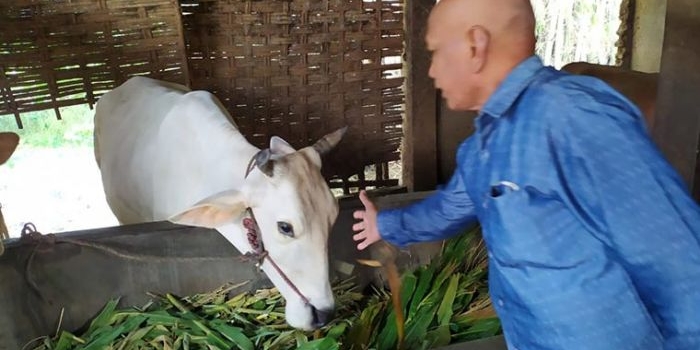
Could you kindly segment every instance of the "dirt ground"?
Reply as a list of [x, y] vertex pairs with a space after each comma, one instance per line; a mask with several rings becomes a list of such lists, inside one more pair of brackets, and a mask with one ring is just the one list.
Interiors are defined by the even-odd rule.
[[99, 171], [94, 159], [92, 148], [82, 147], [78, 148], [46, 149], [19, 148], [8, 162], [0, 168], [0, 201], [7, 226], [11, 237], [19, 237], [23, 224], [31, 221], [42, 234], [113, 226], [118, 224], [105, 201]]

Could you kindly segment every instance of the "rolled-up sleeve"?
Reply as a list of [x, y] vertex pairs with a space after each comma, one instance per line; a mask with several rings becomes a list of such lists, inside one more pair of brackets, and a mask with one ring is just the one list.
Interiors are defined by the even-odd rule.
[[476, 222], [474, 203], [466, 192], [462, 177], [458, 169], [447, 184], [429, 197], [417, 203], [403, 208], [380, 211], [378, 217], [378, 229], [383, 239], [399, 246], [405, 246], [412, 243], [439, 240], [455, 235], [462, 229]]
[[700, 349], [700, 209], [690, 196], [678, 175], [663, 157], [648, 136], [636, 110], [616, 100], [600, 104], [579, 102], [582, 107], [574, 110], [572, 114], [560, 117], [550, 132], [552, 152], [556, 160], [555, 165], [563, 186], [562, 196], [570, 207], [594, 235], [610, 248], [610, 257], [624, 266], [642, 300], [656, 322], [670, 349]]

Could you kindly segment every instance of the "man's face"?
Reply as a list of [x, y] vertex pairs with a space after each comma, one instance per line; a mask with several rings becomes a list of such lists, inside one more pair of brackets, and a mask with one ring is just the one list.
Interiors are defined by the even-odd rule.
[[466, 25], [461, 22], [465, 19], [454, 15], [454, 9], [447, 6], [436, 6], [428, 19], [428, 31], [425, 37], [428, 50], [432, 52], [432, 58], [428, 75], [435, 80], [435, 87], [442, 90], [442, 96], [447, 102], [449, 108], [455, 110], [476, 110], [480, 108], [478, 95], [480, 87], [480, 83], [483, 78], [480, 70], [474, 69], [476, 65], [474, 46], [470, 40], [469, 34], [466, 30]]
[[433, 53], [429, 72], [429, 76], [434, 79], [435, 87], [442, 90], [442, 95], [446, 100], [449, 108], [455, 110], [473, 110], [477, 108], [476, 84], [478, 76], [471, 71], [471, 50], [466, 33], [450, 32], [446, 26], [440, 23], [440, 19], [435, 16], [429, 21], [428, 32], [426, 36], [427, 49]]

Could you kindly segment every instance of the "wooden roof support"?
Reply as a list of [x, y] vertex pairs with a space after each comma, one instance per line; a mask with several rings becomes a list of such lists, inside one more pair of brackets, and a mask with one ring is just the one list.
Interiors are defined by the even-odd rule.
[[428, 72], [430, 65], [430, 54], [425, 45], [424, 37], [426, 33], [429, 12], [435, 4], [435, 0], [413, 0], [406, 1], [405, 15], [406, 35], [405, 54], [407, 82], [406, 99], [406, 112], [404, 124], [404, 141], [402, 153], [402, 161], [404, 185], [411, 191], [433, 190], [437, 184], [437, 124], [438, 96]]
[[700, 30], [700, 0], [676, 0], [667, 2], [666, 25], [662, 55], [655, 126], [653, 132], [654, 139], [672, 164], [679, 172], [689, 187], [694, 186], [695, 199], [700, 201], [700, 182], [697, 168], [700, 128], [700, 101], [697, 96], [700, 89], [700, 41], [696, 39]]

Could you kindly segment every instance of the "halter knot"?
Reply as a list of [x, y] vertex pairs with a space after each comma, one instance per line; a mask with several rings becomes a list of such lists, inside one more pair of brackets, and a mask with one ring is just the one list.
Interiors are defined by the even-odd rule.
[[296, 294], [298, 295], [305, 305], [311, 305], [309, 299], [304, 295], [275, 262], [269, 254], [267, 250], [264, 249], [258, 226], [251, 208], [247, 208], [248, 216], [243, 219], [242, 223], [247, 232], [247, 239], [253, 250], [244, 254], [245, 258], [257, 260], [257, 265], [259, 268], [266, 259], [279, 275]]
[[244, 218], [243, 222], [243, 226], [247, 229], [247, 239], [249, 243], [256, 253], [259, 254], [263, 253], [264, 251], [262, 248], [259, 237], [259, 233], [257, 232], [256, 225], [252, 218]]

